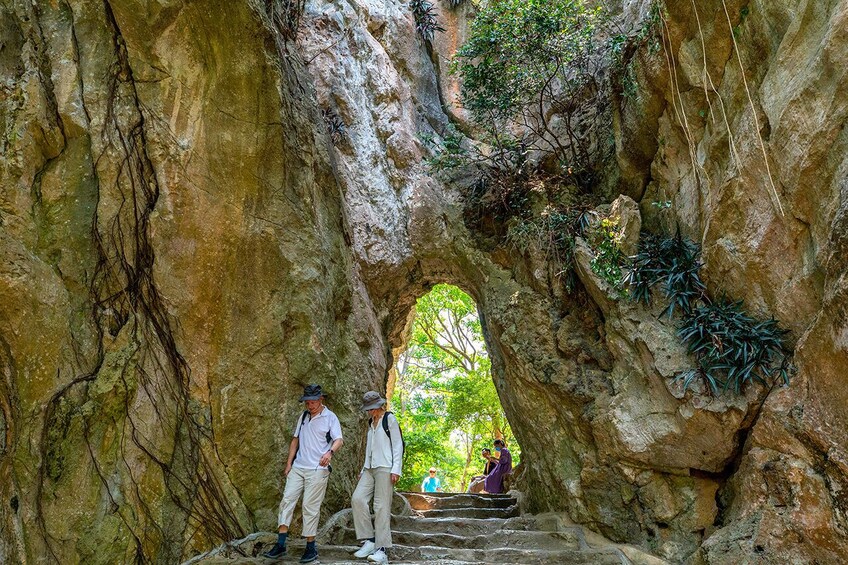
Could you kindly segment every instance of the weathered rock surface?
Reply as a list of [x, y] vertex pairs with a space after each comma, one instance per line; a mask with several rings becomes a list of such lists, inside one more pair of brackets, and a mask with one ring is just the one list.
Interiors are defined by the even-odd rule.
[[[241, 2], [213, 6], [110, 1], [103, 3], [4, 3], [2, 10], [2, 135], [0, 305], [3, 447], [0, 453], [0, 557], [1, 562], [113, 563], [140, 560], [173, 563], [214, 543], [274, 522], [290, 428], [299, 410], [296, 391], [306, 382], [321, 381], [347, 430], [358, 429], [358, 415], [351, 409], [362, 386], [376, 386], [386, 360], [366, 337], [374, 328], [367, 297], [353, 267], [325, 134], [297, 56], [288, 56], [260, 9]], [[331, 511], [351, 491], [354, 457], [340, 462], [328, 501]]]
[[[671, 61], [651, 62], [642, 50], [632, 64], [641, 78], [639, 99], [623, 104], [621, 118], [622, 152], [619, 160], [644, 171], [645, 156], [653, 154], [648, 185], [641, 202], [648, 224], [680, 229], [703, 244], [706, 278], [710, 287], [744, 300], [747, 307], [763, 315], [773, 315], [788, 329], [796, 346], [797, 377], [789, 388], [770, 393], [734, 464], [727, 469], [733, 474], [719, 492], [720, 515], [698, 558], [710, 563], [734, 563], [756, 559], [765, 562], [839, 562], [848, 558], [848, 524], [845, 507], [846, 465], [845, 400], [838, 376], [846, 373], [845, 258], [846, 144], [847, 97], [836, 93], [846, 91], [848, 75], [838, 62], [848, 57], [845, 29], [848, 7], [845, 2], [726, 2], [669, 3], [663, 37]], [[669, 215], [651, 204], [656, 200], [674, 202]]]
[[[473, 7], [437, 3], [447, 31], [428, 46], [416, 35], [412, 15], [401, 0], [309, 0], [296, 44], [286, 41], [264, 11], [280, 2], [208, 4], [111, 0], [105, 3], [8, 1], [0, 5], [0, 145], [0, 562], [115, 563], [142, 558], [172, 563], [227, 540], [272, 527], [299, 387], [314, 380], [324, 385], [349, 441], [338, 461], [326, 504], [327, 513], [346, 506], [362, 446], [356, 404], [363, 389], [383, 387], [416, 299], [438, 282], [458, 284], [477, 300], [500, 397], [523, 451], [528, 510], [561, 512], [619, 542], [637, 543], [675, 562], [838, 562], [848, 560], [848, 400], [842, 383], [848, 363], [848, 156], [846, 78], [848, 4], [843, 0], [672, 2], [629, 62], [639, 94], [613, 99], [616, 157], [607, 176], [640, 205], [619, 201], [628, 250], [640, 228], [677, 230], [702, 243], [710, 292], [740, 298], [759, 316], [774, 315], [791, 333], [798, 371], [789, 389], [748, 390], [742, 398], [713, 398], [698, 388], [685, 394], [669, 378], [692, 364], [669, 322], [651, 310], [625, 302], [590, 270], [591, 249], [578, 246], [579, 288], [565, 294], [554, 264], [492, 245], [465, 229], [458, 193], [425, 173], [422, 137], [453, 122], [468, 130], [444, 63], [461, 41]], [[631, 25], [648, 14], [648, 1], [626, 1], [621, 16]], [[321, 111], [344, 124], [343, 135], [327, 136]]]

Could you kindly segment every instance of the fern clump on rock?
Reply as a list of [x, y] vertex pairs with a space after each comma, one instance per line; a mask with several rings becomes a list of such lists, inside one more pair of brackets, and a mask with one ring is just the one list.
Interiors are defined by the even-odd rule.
[[788, 332], [780, 328], [776, 320], [757, 320], [744, 311], [742, 301], [712, 300], [706, 292], [706, 287], [699, 274], [701, 263], [699, 246], [678, 234], [674, 237], [662, 237], [645, 232], [641, 239], [638, 253], [631, 258], [631, 265], [623, 280], [628, 287], [632, 300], [650, 303], [654, 285], [660, 285], [669, 301], [665, 314], [670, 318], [676, 309], [682, 313], [682, 321], [678, 333], [690, 352], [697, 358], [697, 368], [679, 374], [675, 379], [683, 382], [684, 390], [697, 378], [703, 379], [714, 393], [731, 389], [738, 394], [746, 383], [753, 381], [768, 385], [778, 381], [788, 385], [791, 368], [790, 352], [783, 346], [783, 340]]
[[416, 29], [420, 36], [426, 41], [432, 41], [437, 31], [444, 32], [446, 29], [439, 24], [437, 14], [432, 3], [426, 0], [412, 0], [409, 5], [414, 17], [416, 25]]

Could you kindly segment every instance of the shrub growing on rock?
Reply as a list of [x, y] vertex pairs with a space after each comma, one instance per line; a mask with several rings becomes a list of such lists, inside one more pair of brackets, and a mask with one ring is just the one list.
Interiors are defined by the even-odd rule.
[[591, 233], [590, 244], [596, 253], [591, 262], [591, 269], [622, 296], [622, 272], [621, 265], [624, 259], [624, 255], [620, 248], [620, 228], [616, 222], [608, 218], [605, 218], [598, 223], [597, 228]]
[[437, 31], [446, 31], [439, 23], [436, 12], [432, 3], [426, 0], [412, 0], [409, 5], [414, 17], [416, 25], [416, 29], [420, 36], [426, 41], [432, 41]]
[[[452, 71], [461, 77], [461, 101], [478, 127], [486, 133], [495, 154], [512, 151], [537, 151], [555, 158], [562, 173], [571, 176], [576, 183], [584, 187], [591, 186], [596, 164], [593, 146], [586, 132], [590, 115], [578, 117], [586, 102], [594, 98], [600, 90], [598, 84], [600, 42], [595, 38], [607, 19], [604, 10], [581, 0], [493, 0], [475, 18], [467, 41], [458, 51], [452, 63]], [[514, 144], [506, 132], [520, 132]], [[513, 148], [504, 147], [502, 140], [511, 141]]]
[[345, 139], [347, 138], [347, 126], [338, 114], [333, 109], [322, 109], [322, 117], [326, 126], [328, 135], [329, 135], [333, 145], [337, 145]]
[[638, 253], [631, 258], [631, 265], [623, 280], [628, 287], [634, 300], [650, 303], [653, 285], [660, 284], [670, 303], [665, 313], [669, 318], [673, 315], [675, 308], [679, 308], [684, 314], [690, 314], [696, 301], [704, 296], [706, 288], [699, 275], [701, 264], [698, 246], [679, 235], [671, 238], [664, 238], [645, 232], [640, 239]]
[[575, 283], [572, 261], [575, 234], [583, 235], [587, 207], [602, 146], [592, 136], [601, 95], [600, 78], [603, 42], [598, 39], [608, 20], [605, 10], [586, 0], [494, 0], [478, 5], [479, 11], [472, 22], [469, 37], [453, 59], [450, 70], [461, 78], [461, 104], [469, 112], [474, 139], [468, 138], [451, 125], [439, 134], [424, 138], [435, 154], [428, 162], [430, 171], [456, 183], [463, 195], [465, 223], [470, 229], [498, 243], [505, 243], [523, 252], [534, 246], [553, 260], [568, 289]]
[[565, 206], [548, 205], [538, 216], [517, 218], [510, 223], [506, 238], [509, 245], [522, 253], [535, 249], [544, 253], [546, 260], [556, 265], [556, 276], [563, 281], [567, 291], [571, 293], [576, 283], [576, 275], [574, 271], [574, 249], [576, 238], [585, 236], [596, 214], [589, 204], [584, 202]]

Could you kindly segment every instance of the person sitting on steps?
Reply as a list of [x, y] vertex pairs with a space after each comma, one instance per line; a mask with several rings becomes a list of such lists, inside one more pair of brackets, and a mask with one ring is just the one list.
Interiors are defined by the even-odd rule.
[[497, 464], [485, 479], [484, 486], [484, 492], [492, 494], [499, 494], [504, 492], [504, 477], [512, 472], [512, 463], [511, 454], [502, 439], [496, 439], [494, 442], [494, 448], [500, 455], [497, 460]]
[[[393, 487], [401, 476], [404, 446], [402, 434], [396, 417], [385, 409], [386, 400], [375, 391], [368, 391], [363, 397], [362, 410], [370, 414], [365, 454], [365, 459], [358, 483], [352, 497], [352, 511], [357, 540], [363, 540], [363, 545], [354, 555], [358, 558], [367, 558], [371, 563], [388, 564], [386, 551], [392, 544], [390, 521]], [[374, 520], [372, 524], [369, 506], [373, 497]]]
[[276, 561], [287, 554], [286, 546], [289, 526], [296, 505], [302, 494], [303, 534], [307, 541], [306, 549], [299, 562], [308, 563], [319, 558], [315, 542], [321, 506], [326, 490], [331, 469], [330, 464], [333, 456], [343, 444], [340, 422], [336, 415], [323, 405], [323, 393], [320, 385], [311, 384], [305, 387], [300, 401], [305, 403], [306, 409], [297, 419], [285, 469], [286, 482], [283, 497], [279, 505], [278, 524], [278, 540], [274, 547], [262, 556]]
[[490, 448], [483, 448], [481, 451], [481, 457], [485, 459], [486, 461], [482, 475], [472, 477], [469, 484], [468, 491], [470, 493], [478, 493], [482, 491], [484, 487], [484, 483], [485, 479], [497, 465], [497, 458], [492, 457]]

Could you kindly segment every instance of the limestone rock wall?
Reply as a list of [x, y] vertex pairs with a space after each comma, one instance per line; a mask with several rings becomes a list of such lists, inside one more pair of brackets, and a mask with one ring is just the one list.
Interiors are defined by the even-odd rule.
[[[839, 562], [848, 556], [848, 524], [845, 507], [846, 469], [845, 398], [839, 381], [846, 373], [845, 313], [844, 212], [846, 199], [848, 98], [844, 94], [848, 79], [842, 63], [848, 53], [845, 31], [848, 6], [845, 2], [669, 2], [662, 38], [670, 59], [649, 58], [645, 49], [633, 61], [641, 90], [637, 100], [621, 102], [619, 163], [644, 170], [645, 157], [654, 152], [646, 182], [630, 187], [641, 199], [642, 211], [655, 226], [678, 227], [703, 244], [707, 284], [745, 302], [748, 308], [763, 315], [773, 315], [792, 332], [798, 371], [791, 387], [771, 392], [719, 492], [720, 515], [698, 558], [710, 563], [734, 563], [754, 557], [767, 561]], [[651, 201], [672, 200], [673, 217], [661, 218]]]
[[[527, 494], [532, 510], [566, 509], [577, 519], [616, 539], [642, 543], [676, 560], [694, 552], [719, 511], [714, 498], [721, 481], [715, 479], [739, 450], [738, 429], [750, 425], [758, 395], [735, 402], [712, 402], [705, 397], [687, 398], [668, 387], [668, 375], [692, 365], [675, 338], [673, 325], [656, 323], [656, 314], [613, 304], [592, 290], [591, 276], [584, 277], [585, 287], [568, 296], [556, 274], [557, 268], [540, 256], [523, 257], [505, 249], [493, 249], [464, 227], [458, 193], [427, 173], [421, 136], [441, 130], [455, 115], [449, 76], [442, 72], [460, 29], [436, 36], [431, 46], [415, 34], [412, 15], [402, 2], [308, 2], [300, 43], [316, 86], [319, 105], [340, 115], [347, 132], [335, 145], [354, 255], [374, 303], [389, 350], [402, 348], [413, 302], [435, 283], [448, 282], [464, 287], [478, 303], [500, 396], [528, 464]], [[436, 7], [446, 22], [461, 22], [469, 5], [454, 13], [445, 1]]]
[[140, 560], [173, 563], [211, 545], [275, 524], [284, 462], [302, 384], [323, 383], [351, 439], [347, 459], [339, 462], [328, 500], [328, 511], [340, 508], [352, 488], [357, 463], [359, 416], [352, 406], [384, 370], [382, 348], [372, 352], [374, 323], [368, 298], [354, 270], [326, 136], [307, 75], [265, 13], [265, 4], [112, 1], [101, 3], [61, 2], [3, 2], [0, 14], [2, 86], [2, 175], [0, 179], [0, 409], [0, 562], [118, 563]]
[[[472, 12], [467, 2], [457, 13], [442, 1], [436, 7], [449, 29], [428, 45], [414, 34], [412, 17], [400, 2], [310, 2], [302, 43], [321, 103], [339, 110], [352, 135], [337, 147], [354, 250], [390, 349], [402, 347], [409, 308], [435, 282], [459, 283], [478, 301], [500, 395], [528, 462], [526, 487], [532, 509], [565, 508], [577, 519], [616, 539], [639, 542], [668, 558], [731, 562], [758, 557], [834, 560], [845, 556], [841, 461], [845, 443], [840, 433], [816, 429], [815, 416], [802, 426], [784, 416], [815, 413], [842, 422], [838, 392], [807, 405], [809, 382], [829, 381], [825, 362], [803, 361], [810, 331], [840, 336], [845, 319], [822, 308], [824, 299], [833, 306], [842, 273], [833, 254], [840, 228], [832, 223], [844, 193], [844, 120], [843, 73], [833, 65], [847, 45], [840, 31], [845, 2], [723, 3], [673, 3], [651, 22], [649, 2], [624, 2], [620, 7], [625, 27], [653, 26], [658, 49], [641, 43], [629, 61], [638, 92], [634, 98], [614, 97], [616, 160], [607, 178], [618, 179], [618, 191], [637, 199], [648, 229], [679, 230], [704, 245], [705, 276], [712, 291], [743, 299], [755, 314], [778, 317], [798, 345], [799, 373], [789, 390], [750, 389], [743, 398], [712, 398], [702, 390], [685, 395], [668, 378], [693, 365], [675, 336], [675, 324], [657, 321], [660, 314], [622, 303], [590, 272], [588, 249], [579, 254], [582, 289], [568, 297], [543, 257], [523, 257], [488, 246], [462, 227], [457, 195], [424, 172], [420, 134], [440, 130], [449, 119], [463, 130], [465, 120], [452, 99], [457, 87], [443, 69]], [[797, 495], [791, 513], [768, 489], [814, 493], [816, 511], [806, 511]], [[814, 339], [817, 357], [842, 365], [840, 338]], [[788, 428], [803, 450], [785, 454], [774, 429]], [[758, 471], [768, 461], [777, 487], [762, 478]], [[672, 201], [672, 212], [663, 216], [654, 201]], [[790, 541], [777, 534], [787, 528], [797, 532]]]

